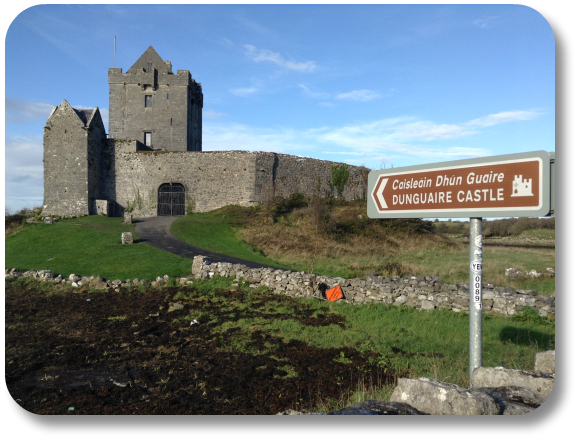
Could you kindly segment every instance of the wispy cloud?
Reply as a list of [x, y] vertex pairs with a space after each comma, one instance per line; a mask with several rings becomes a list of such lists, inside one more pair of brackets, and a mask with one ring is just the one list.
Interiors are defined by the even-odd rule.
[[498, 124], [516, 121], [524, 121], [533, 119], [545, 113], [535, 110], [520, 110], [518, 111], [507, 111], [489, 115], [481, 118], [474, 119], [464, 124], [465, 126], [488, 127]]
[[319, 106], [330, 107], [335, 107], [339, 104], [337, 104], [333, 102], [319, 102], [318, 104]]
[[17, 123], [22, 123], [40, 120], [47, 120], [54, 106], [50, 104], [17, 100], [12, 98], [7, 97], [5, 98], [6, 118], [6, 122]]
[[[45, 122], [48, 118], [52, 110], [55, 105], [43, 103], [24, 101], [7, 97], [5, 98], [6, 118], [7, 122], [16, 124], [39, 121]], [[103, 122], [106, 129], [108, 126], [109, 110], [106, 108], [99, 108]], [[76, 105], [71, 104], [73, 108], [80, 109], [94, 109], [94, 106]]]
[[255, 86], [250, 86], [252, 87], [244, 87], [232, 88], [231, 87], [230, 92], [235, 95], [245, 97], [243, 96], [248, 96], [255, 93], [259, 90], [259, 88]]
[[209, 150], [220, 150], [237, 149], [258, 151], [265, 150], [310, 156], [316, 154], [318, 158], [331, 159], [331, 155], [342, 156], [350, 163], [368, 163], [376, 157], [385, 158], [399, 157], [411, 164], [420, 163], [424, 160], [437, 161], [479, 157], [491, 155], [489, 149], [454, 145], [447, 145], [447, 141], [480, 134], [484, 128], [494, 125], [538, 117], [540, 113], [533, 111], [511, 111], [494, 114], [457, 124], [436, 123], [411, 116], [404, 116], [379, 120], [358, 124], [351, 124], [339, 127], [320, 127], [303, 130], [296, 130], [289, 128], [260, 128], [243, 125], [205, 125], [203, 134], [204, 144], [203, 148]]
[[297, 62], [285, 59], [281, 54], [265, 49], [258, 49], [252, 45], [244, 45], [245, 51], [245, 55], [250, 59], [256, 62], [260, 62], [265, 61], [272, 62], [286, 69], [307, 72], [315, 70], [317, 67], [315, 61]]
[[6, 206], [11, 210], [18, 210], [24, 207], [34, 207], [38, 206], [42, 203], [43, 193], [43, 152], [42, 137], [34, 134], [20, 135], [13, 135], [7, 134], [5, 144], [5, 200]]
[[227, 116], [227, 114], [218, 112], [212, 109], [205, 109], [207, 110], [203, 110], [203, 118], [212, 119], [217, 119], [222, 117]]
[[473, 21], [473, 25], [479, 28], [484, 29], [491, 27], [493, 21], [497, 18], [499, 17], [495, 16], [491, 16], [489, 17], [484, 17]]
[[376, 99], [380, 97], [379, 93], [366, 89], [356, 90], [350, 92], [342, 93], [337, 94], [335, 98], [337, 100], [351, 100], [363, 102], [367, 102]]
[[299, 84], [299, 88], [301, 88], [306, 96], [313, 97], [311, 98], [325, 99], [330, 98], [331, 94], [324, 92], [320, 92], [311, 90], [309, 87], [303, 84]]

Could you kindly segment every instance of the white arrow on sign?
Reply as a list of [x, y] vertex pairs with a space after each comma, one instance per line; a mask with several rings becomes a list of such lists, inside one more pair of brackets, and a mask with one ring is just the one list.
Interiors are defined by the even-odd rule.
[[377, 201], [374, 196], [374, 202], [376, 205], [377, 210], [380, 211], [388, 208], [388, 206], [383, 195], [384, 190], [386, 185], [388, 181], [388, 178], [382, 178], [380, 181], [378, 178], [378, 182], [375, 184], [378, 185], [378, 186], [376, 195], [378, 200], [381, 204], [381, 207], [377, 202]]

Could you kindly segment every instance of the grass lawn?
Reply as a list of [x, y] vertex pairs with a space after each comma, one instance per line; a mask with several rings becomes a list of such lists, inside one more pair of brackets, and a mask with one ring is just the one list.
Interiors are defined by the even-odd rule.
[[100, 216], [87, 216], [59, 221], [52, 225], [34, 224], [27, 226], [5, 240], [5, 268], [17, 268], [21, 271], [32, 269], [38, 270], [49, 269], [52, 273], [67, 276], [73, 273], [84, 276], [98, 275], [111, 279], [143, 279], [152, 280], [158, 276], [168, 275], [172, 277], [190, 273], [192, 261], [139, 242], [137, 237], [133, 245], [121, 245], [121, 232], [134, 232], [134, 225], [122, 224], [123, 219]]

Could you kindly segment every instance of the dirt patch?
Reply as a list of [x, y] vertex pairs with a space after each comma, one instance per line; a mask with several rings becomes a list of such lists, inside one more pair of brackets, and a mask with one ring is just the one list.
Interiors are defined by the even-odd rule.
[[[287, 409], [312, 409], [320, 403], [349, 394], [361, 380], [385, 385], [394, 383], [396, 379], [370, 364], [370, 356], [348, 348], [321, 349], [296, 340], [287, 341], [262, 329], [243, 326], [242, 322], [253, 319], [263, 322], [290, 318], [307, 326], [345, 325], [343, 317], [328, 312], [324, 314], [304, 303], [288, 297], [266, 293], [259, 295], [241, 291], [197, 291], [193, 287], [140, 291], [135, 289], [118, 292], [69, 292], [39, 291], [38, 284], [6, 281], [6, 382], [11, 395], [25, 409], [36, 414], [274, 414]], [[178, 291], [182, 307], [172, 312], [168, 311]]]

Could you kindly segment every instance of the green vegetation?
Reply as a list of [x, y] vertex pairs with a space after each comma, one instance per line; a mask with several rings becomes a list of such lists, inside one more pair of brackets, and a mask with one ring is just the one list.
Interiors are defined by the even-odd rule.
[[337, 191], [337, 195], [339, 199], [343, 199], [343, 192], [346, 184], [349, 179], [349, 171], [346, 165], [344, 164], [339, 165], [335, 164], [331, 164], [331, 180], [328, 180], [328, 184], [330, 188], [330, 196], [332, 196], [335, 189]]
[[5, 267], [10, 268], [17, 268], [22, 271], [33, 269], [50, 269], [53, 273], [67, 276], [72, 273], [86, 276], [97, 275], [109, 278], [132, 279], [136, 277], [149, 280], [167, 274], [172, 277], [190, 273], [191, 260], [152, 247], [136, 239], [133, 245], [121, 245], [121, 232], [134, 232], [134, 226], [122, 224], [122, 219], [95, 215], [61, 220], [52, 225], [36, 224], [29, 224], [18, 232], [7, 237], [5, 243]]

